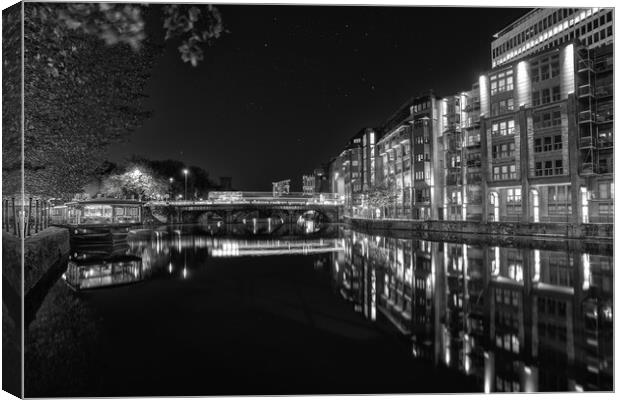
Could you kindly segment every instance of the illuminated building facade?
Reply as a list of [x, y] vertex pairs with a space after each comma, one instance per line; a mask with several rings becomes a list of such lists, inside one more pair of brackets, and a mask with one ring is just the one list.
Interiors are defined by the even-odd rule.
[[316, 183], [316, 179], [315, 175], [303, 175], [302, 178], [302, 185], [303, 193], [306, 194], [311, 195], [315, 193]]
[[272, 186], [273, 196], [275, 197], [287, 194], [290, 192], [290, 179], [286, 179], [288, 180], [283, 180], [275, 182], [272, 182]]
[[[485, 171], [486, 205], [483, 221], [588, 223], [593, 222], [612, 222], [613, 208], [613, 158], [611, 154], [613, 147], [611, 128], [613, 118], [609, 64], [613, 62], [611, 51], [606, 47], [591, 51], [576, 43], [569, 43], [501, 66], [480, 77], [482, 136], [482, 164]], [[601, 76], [599, 90], [595, 79], [597, 74]], [[600, 67], [595, 70], [595, 59]]]
[[492, 69], [531, 54], [576, 41], [589, 49], [593, 49], [600, 46], [613, 43], [613, 10], [598, 8], [544, 8], [533, 10], [505, 28], [496, 34], [491, 46]]
[[[497, 34], [492, 46], [493, 68], [481, 76], [471, 89], [441, 98], [432, 93], [411, 99], [398, 109], [377, 131], [374, 148], [368, 136], [356, 136], [363, 150], [352, 150], [351, 142], [341, 156], [350, 159], [349, 183], [361, 175], [362, 181], [346, 191], [353, 216], [396, 219], [534, 223], [613, 223], [613, 22], [612, 9], [536, 9]], [[381, 206], [372, 205], [372, 192], [390, 192]]]
[[439, 119], [439, 100], [432, 92], [409, 100], [383, 124], [381, 138], [377, 144], [378, 155], [376, 165], [376, 187], [390, 191], [395, 194], [384, 211], [385, 217], [415, 219], [439, 219], [443, 212], [441, 183], [442, 175], [440, 167], [443, 155], [441, 149]]
[[364, 193], [368, 191], [370, 187], [374, 187], [376, 180], [376, 143], [378, 136], [377, 130], [373, 128], [364, 128], [351, 138], [343, 151], [330, 162], [329, 173], [330, 186], [333, 192], [345, 196], [345, 211], [351, 215], [364, 215], [364, 208], [368, 209], [365, 200]]

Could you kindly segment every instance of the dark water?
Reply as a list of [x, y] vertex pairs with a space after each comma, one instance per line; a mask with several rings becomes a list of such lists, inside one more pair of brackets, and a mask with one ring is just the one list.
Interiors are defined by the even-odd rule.
[[[236, 227], [216, 226], [188, 226], [139, 231], [131, 235], [127, 245], [108, 249], [76, 249], [61, 283], [73, 289], [66, 293], [89, 310], [87, 320], [93, 319], [97, 331], [74, 343], [78, 351], [83, 343], [91, 360], [89, 369], [74, 372], [90, 383], [71, 393], [81, 395], [173, 395], [474, 392], [612, 390], [613, 351], [612, 312], [613, 287], [611, 246], [566, 242], [508, 241], [496, 243], [479, 238], [450, 238], [451, 242], [356, 232], [340, 227], [275, 228], [259, 222]], [[58, 387], [49, 392], [64, 395]]]

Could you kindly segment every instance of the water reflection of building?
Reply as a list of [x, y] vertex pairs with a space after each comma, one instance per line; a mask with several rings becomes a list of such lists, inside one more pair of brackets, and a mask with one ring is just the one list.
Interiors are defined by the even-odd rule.
[[336, 284], [348, 300], [369, 319], [368, 304], [376, 305], [376, 323], [388, 324], [411, 339], [413, 357], [459, 370], [477, 381], [481, 389], [488, 392], [521, 391], [611, 390], [612, 386], [612, 287], [611, 256], [582, 254], [576, 251], [562, 251], [484, 246], [405, 239], [350, 233], [346, 241], [344, 259], [338, 262], [340, 273], [334, 275]]
[[79, 290], [121, 285], [136, 282], [144, 279], [149, 272], [145, 267], [140, 258], [129, 256], [110, 260], [80, 261], [69, 261], [67, 269], [63, 276], [64, 280], [75, 290]]

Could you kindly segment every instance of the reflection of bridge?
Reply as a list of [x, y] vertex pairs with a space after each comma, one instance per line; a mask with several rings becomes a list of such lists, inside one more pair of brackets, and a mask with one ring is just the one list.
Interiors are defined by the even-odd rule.
[[228, 223], [235, 223], [240, 222], [244, 219], [259, 218], [271, 218], [280, 219], [286, 223], [295, 223], [300, 216], [309, 213], [314, 217], [325, 222], [336, 222], [339, 218], [339, 210], [343, 203], [343, 198], [339, 194], [323, 193], [308, 195], [301, 193], [291, 193], [274, 196], [271, 192], [210, 192], [208, 200], [188, 201], [153, 201], [146, 204], [154, 217], [163, 222], [205, 222], [209, 220], [222, 220]]
[[326, 239], [304, 240], [295, 241], [291, 240], [243, 240], [221, 239], [214, 239], [210, 250], [213, 257], [231, 257], [254, 256], [283, 255], [302, 255], [344, 251], [344, 239]]

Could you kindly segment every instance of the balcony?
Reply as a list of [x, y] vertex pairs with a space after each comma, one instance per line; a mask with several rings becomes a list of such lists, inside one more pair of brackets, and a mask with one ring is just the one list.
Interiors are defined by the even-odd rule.
[[610, 165], [606, 163], [599, 163], [597, 172], [600, 174], [606, 174], [613, 173], [613, 164]]
[[601, 149], [612, 148], [614, 145], [613, 141], [613, 137], [607, 135], [603, 136], [599, 135], [598, 140], [598, 148]]
[[613, 85], [611, 84], [607, 84], [603, 85], [597, 85], [595, 92], [596, 97], [598, 98], [602, 98], [609, 97], [613, 96]]
[[613, 122], [613, 110], [608, 110], [608, 111], [600, 113], [595, 114], [596, 122], [599, 124], [605, 123], [609, 123]]
[[584, 175], [592, 175], [596, 173], [594, 168], [594, 164], [591, 162], [583, 162], [581, 168], [581, 174]]
[[587, 84], [579, 86], [578, 91], [578, 97], [581, 98], [593, 97], [594, 95], [591, 84]]
[[580, 124], [585, 123], [593, 123], [595, 120], [594, 112], [593, 114], [590, 110], [584, 110], [586, 111], [581, 111], [579, 114], [578, 121]]
[[594, 65], [594, 70], [598, 73], [606, 72], [608, 71], [612, 71], [613, 69], [613, 58], [611, 57], [605, 57], [607, 58], [597, 61]]
[[595, 146], [595, 138], [592, 136], [584, 136], [580, 138], [579, 143], [579, 148], [581, 149], [594, 148]]
[[580, 59], [579, 61], [578, 59], [577, 70], [579, 72], [592, 72], [594, 71], [593, 64], [592, 60], [584, 59]]

